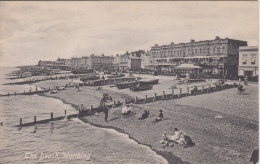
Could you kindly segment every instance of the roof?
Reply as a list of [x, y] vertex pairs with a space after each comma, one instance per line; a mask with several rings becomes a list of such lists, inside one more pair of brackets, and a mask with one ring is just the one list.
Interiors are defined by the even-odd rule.
[[178, 66], [173, 69], [197, 69], [202, 68], [193, 64], [182, 64]]
[[141, 60], [141, 58], [137, 57], [129, 57], [129, 59], [132, 59], [130, 60], [135, 59]]
[[255, 51], [256, 50], [257, 51], [258, 50], [258, 46], [243, 46], [239, 47], [239, 50], [237, 51]]

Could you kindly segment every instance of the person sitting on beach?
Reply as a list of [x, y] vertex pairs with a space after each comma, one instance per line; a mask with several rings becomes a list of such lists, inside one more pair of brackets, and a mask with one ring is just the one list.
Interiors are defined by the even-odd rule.
[[176, 128], [174, 128], [175, 131], [175, 135], [174, 135], [168, 139], [182, 145], [186, 145], [182, 148], [185, 148], [190, 147], [195, 145], [195, 144], [192, 140], [190, 136], [186, 135], [181, 129], [180, 131]]
[[185, 133], [181, 130], [179, 132], [178, 128], [174, 128], [175, 132], [175, 134], [169, 138], [170, 140], [176, 142], [176, 143], [184, 145], [185, 144], [186, 146], [185, 137], [184, 138]]
[[155, 122], [157, 122], [162, 121], [164, 116], [163, 115], [163, 110], [160, 109], [159, 112], [160, 112], [159, 115], [155, 120]]
[[150, 116], [149, 111], [145, 110], [144, 111], [144, 112], [141, 117], [140, 119], [139, 117], [139, 120], [148, 118]]
[[79, 85], [77, 85], [75, 86], [77, 93], [79, 90]]
[[132, 105], [130, 104], [131, 105], [127, 105], [126, 108], [126, 115], [129, 115], [132, 111]]
[[173, 147], [174, 145], [174, 143], [167, 137], [167, 133], [168, 132], [164, 131], [162, 136], [161, 139], [160, 143], [163, 144], [164, 144], [163, 147], [168, 146], [169, 146]]
[[168, 132], [164, 131], [162, 136], [161, 139], [160, 143], [163, 144], [165, 144], [166, 143], [168, 139], [167, 137], [167, 133]]
[[129, 107], [127, 109], [127, 113], [131, 113], [133, 110], [133, 103], [130, 103]]
[[123, 103], [122, 108], [122, 115], [125, 115], [127, 112], [127, 108], [126, 103]]

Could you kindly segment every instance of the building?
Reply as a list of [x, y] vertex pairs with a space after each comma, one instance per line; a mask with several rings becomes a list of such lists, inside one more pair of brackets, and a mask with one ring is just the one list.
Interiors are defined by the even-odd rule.
[[82, 56], [81, 60], [80, 67], [89, 68], [90, 68], [89, 62], [88, 61], [89, 57], [85, 56]]
[[256, 46], [246, 46], [244, 47], [239, 47], [239, 58], [238, 75], [240, 76], [257, 77], [258, 75], [259, 60], [258, 59], [258, 47]]
[[89, 68], [98, 69], [96, 70], [105, 69], [109, 69], [113, 68], [114, 62], [114, 57], [112, 56], [106, 56], [103, 54], [100, 56], [96, 56], [93, 54], [89, 57], [88, 62]]
[[66, 59], [64, 63], [66, 65], [70, 67], [72, 66], [72, 60], [70, 59]]
[[162, 73], [170, 73], [180, 71], [175, 69], [175, 67], [181, 64], [194, 64], [198, 66], [202, 67], [202, 72], [206, 72], [210, 74], [220, 74], [224, 76], [237, 75], [238, 59], [238, 48], [241, 46], [247, 46], [247, 42], [243, 41], [226, 38], [222, 40], [220, 37], [216, 37], [214, 40], [210, 40], [198, 41], [192, 40], [188, 43], [183, 43], [175, 44], [172, 42], [171, 44], [167, 45], [158, 46], [157, 44], [151, 48], [150, 52], [150, 56], [147, 60], [146, 65], [145, 67], [151, 70], [155, 70]]
[[48, 69], [60, 69], [64, 70], [67, 69], [67, 66], [65, 65], [60, 61], [59, 60], [55, 61], [41, 61], [41, 59], [38, 63], [38, 67], [39, 67], [43, 69], [47, 68]]
[[139, 71], [141, 68], [141, 58], [136, 57], [132, 57], [130, 58], [129, 59], [128, 64], [128, 68], [133, 71]]

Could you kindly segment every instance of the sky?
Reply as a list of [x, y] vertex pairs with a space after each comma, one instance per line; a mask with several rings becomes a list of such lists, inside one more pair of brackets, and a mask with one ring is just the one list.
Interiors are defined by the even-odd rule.
[[227, 2], [219, 1], [215, 2], [195, 1], [186, 1], [182, 2], [178, 1], [166, 1], [162, 2], [156, 1], [145, 1], [141, 2], [127, 1], [111, 1], [95, 2], [79, 1], [75, 2], [69, 1], [40, 1], [28, 2], [12, 1], [6, 2], [0, 1], [0, 66], [36, 65], [39, 60], [55, 60], [59, 57], [66, 58], [88, 56], [92, 54], [99, 55], [104, 54], [109, 55], [124, 54], [126, 51], [149, 50], [156, 44], [161, 45], [166, 45], [172, 42], [176, 43], [183, 43], [190, 42], [191, 38], [196, 41], [214, 39], [216, 35], [222, 38], [227, 38], [248, 41], [248, 46], [254, 46], [258, 45], [258, 2], [254, 1], [248, 2]]

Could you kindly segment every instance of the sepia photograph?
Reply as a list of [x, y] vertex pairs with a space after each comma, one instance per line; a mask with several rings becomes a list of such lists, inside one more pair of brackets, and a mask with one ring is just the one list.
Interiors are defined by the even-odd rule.
[[259, 97], [258, 74], [259, 65], [258, 48], [259, 6], [258, 1], [60, 1], [0, 1], [0, 164], [173, 164], [258, 164], [259, 152]]

